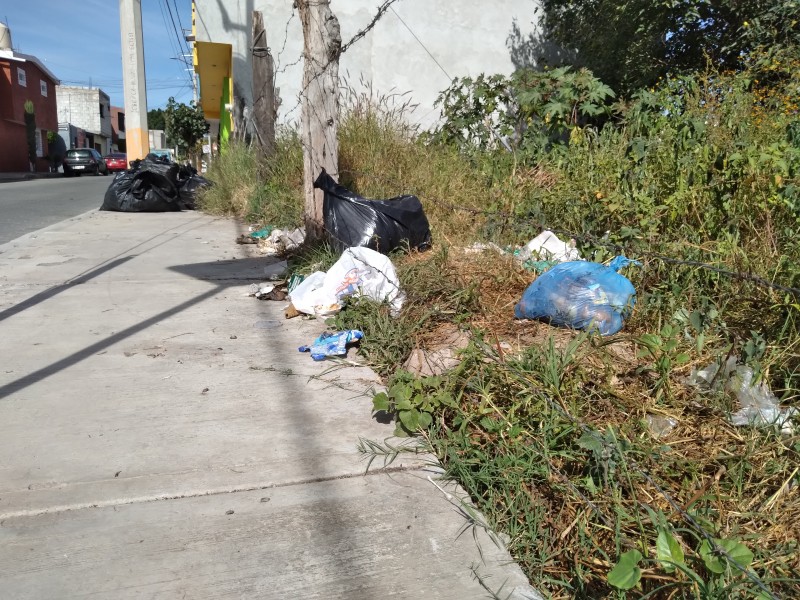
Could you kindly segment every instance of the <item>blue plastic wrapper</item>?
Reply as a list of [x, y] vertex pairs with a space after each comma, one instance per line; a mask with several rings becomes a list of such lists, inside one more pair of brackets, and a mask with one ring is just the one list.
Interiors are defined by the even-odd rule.
[[632, 312], [635, 302], [636, 292], [632, 282], [616, 271], [630, 264], [641, 264], [622, 256], [616, 256], [609, 266], [587, 261], [573, 261], [558, 264], [538, 277], [525, 291], [521, 300], [515, 307], [515, 317], [521, 319], [536, 319], [560, 326], [583, 330], [596, 329], [601, 335], [611, 335], [621, 330], [625, 320]]
[[324, 333], [314, 340], [311, 346], [302, 346], [297, 349], [301, 352], [310, 352], [313, 360], [318, 361], [322, 360], [329, 356], [346, 356], [347, 352], [347, 345], [363, 338], [363, 332], [356, 330], [348, 330], [334, 333]]

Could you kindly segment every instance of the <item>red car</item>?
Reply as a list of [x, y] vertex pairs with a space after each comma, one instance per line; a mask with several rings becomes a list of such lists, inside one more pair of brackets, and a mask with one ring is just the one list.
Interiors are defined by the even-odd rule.
[[120, 171], [125, 171], [128, 167], [126, 154], [122, 153], [112, 153], [105, 156], [104, 159], [106, 165], [109, 172]]

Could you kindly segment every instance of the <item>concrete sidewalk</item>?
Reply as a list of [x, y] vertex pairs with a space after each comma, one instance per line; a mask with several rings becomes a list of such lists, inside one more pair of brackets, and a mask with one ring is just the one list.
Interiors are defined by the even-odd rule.
[[472, 573], [478, 571], [486, 587], [516, 599], [537, 597], [516, 564], [480, 530], [460, 534], [466, 521], [427, 477], [437, 478], [423, 459], [400, 459], [384, 470], [378, 459], [368, 475], [356, 447], [360, 437], [382, 441], [394, 427], [372, 419], [369, 390], [379, 382], [368, 368], [316, 363], [296, 349], [324, 331], [324, 322], [282, 318], [283, 303], [261, 302], [245, 296], [249, 283], [260, 281], [267, 259], [249, 254], [253, 247], [236, 245], [237, 223], [193, 213], [133, 214], [92, 212], [0, 246], [0, 585], [3, 599], [79, 598], [354, 598], [487, 598], [488, 592]]

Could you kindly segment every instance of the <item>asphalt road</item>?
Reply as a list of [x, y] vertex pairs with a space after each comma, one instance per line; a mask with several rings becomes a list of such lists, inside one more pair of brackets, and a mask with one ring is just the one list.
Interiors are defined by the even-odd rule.
[[0, 183], [0, 245], [25, 234], [100, 207], [105, 192], [112, 180], [112, 176], [83, 176], [72, 178], [59, 178]]

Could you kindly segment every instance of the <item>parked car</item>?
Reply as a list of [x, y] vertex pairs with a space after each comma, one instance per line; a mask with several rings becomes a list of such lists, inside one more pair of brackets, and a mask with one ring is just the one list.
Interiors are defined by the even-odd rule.
[[63, 162], [63, 168], [65, 176], [79, 175], [85, 172], [96, 174], [108, 175], [108, 169], [105, 162], [99, 152], [91, 148], [75, 148], [67, 151]]
[[124, 153], [112, 153], [105, 156], [104, 159], [106, 166], [109, 172], [122, 171], [127, 170], [128, 166], [127, 161], [127, 155]]

